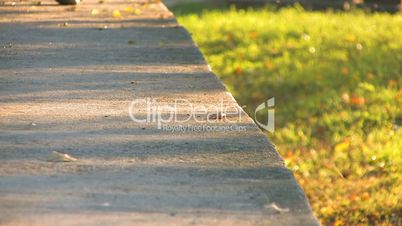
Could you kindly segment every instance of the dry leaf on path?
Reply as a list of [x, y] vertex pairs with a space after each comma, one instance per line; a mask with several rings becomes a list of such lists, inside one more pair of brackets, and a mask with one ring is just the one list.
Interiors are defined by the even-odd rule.
[[270, 203], [272, 204], [268, 204], [264, 206], [265, 208], [269, 209], [269, 208], [274, 210], [280, 213], [285, 212], [289, 212], [289, 208], [283, 208], [279, 207], [276, 203]]
[[98, 9], [94, 9], [90, 12], [92, 13], [90, 14], [94, 16], [99, 14], [99, 10]]
[[67, 154], [58, 152], [57, 151], [53, 151], [53, 152], [49, 154], [47, 161], [54, 162], [72, 162], [77, 161], [77, 159]]
[[113, 10], [112, 14], [113, 16], [113, 17], [117, 18], [121, 18], [122, 16], [119, 10]]

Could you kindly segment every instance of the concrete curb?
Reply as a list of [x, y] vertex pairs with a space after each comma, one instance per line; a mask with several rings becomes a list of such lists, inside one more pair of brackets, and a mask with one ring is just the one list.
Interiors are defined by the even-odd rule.
[[[179, 126], [192, 129], [198, 126], [205, 129], [184, 132], [158, 129], [158, 122], [134, 122], [129, 116], [129, 107], [133, 100], [150, 98], [161, 104], [169, 104], [178, 99], [187, 101], [195, 106], [206, 106], [208, 112], [213, 111], [216, 103], [232, 109], [239, 109], [237, 103], [211, 71], [186, 30], [178, 25], [172, 14], [162, 4], [147, 4], [143, 1], [130, 2], [123, 0], [100, 3], [94, 0], [87, 0], [75, 7], [57, 5], [52, 1], [44, 1], [40, 4], [28, 2], [0, 6], [0, 195], [0, 225], [229, 225], [318, 225], [304, 194], [272, 144], [247, 115], [240, 110], [241, 119], [232, 123], [230, 116], [206, 123], [205, 115], [197, 114], [186, 122], [169, 121], [162, 124], [168, 128]], [[134, 117], [146, 118], [148, 106], [142, 102], [132, 110]], [[177, 107], [177, 118], [182, 119], [188, 116], [189, 104]], [[234, 125], [244, 130], [210, 130]], [[162, 112], [158, 116], [166, 118], [170, 112]]]

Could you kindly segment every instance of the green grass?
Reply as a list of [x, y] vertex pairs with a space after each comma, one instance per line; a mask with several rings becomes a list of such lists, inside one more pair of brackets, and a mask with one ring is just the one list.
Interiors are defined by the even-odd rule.
[[240, 10], [219, 6], [217, 10], [209, 6], [200, 11], [200, 4], [180, 5], [174, 9], [179, 22], [189, 30], [215, 72], [233, 94], [241, 105], [246, 105], [250, 116], [257, 105], [270, 97], [276, 97], [276, 131], [272, 134], [267, 134], [275, 144], [308, 196], [315, 213], [324, 225], [402, 225], [402, 168], [402, 113], [402, 14], [350, 12], [309, 12], [297, 7], [277, 10], [270, 8]]

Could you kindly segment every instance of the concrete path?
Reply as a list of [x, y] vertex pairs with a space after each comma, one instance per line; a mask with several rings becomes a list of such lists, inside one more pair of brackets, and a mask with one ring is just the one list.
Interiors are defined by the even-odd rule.
[[[171, 7], [177, 4], [182, 3], [195, 3], [193, 2], [200, 3], [209, 1], [207, 0], [162, 0], [163, 4], [164, 4], [170, 8]], [[216, 0], [219, 1], [226, 1], [224, 0]]]
[[[161, 3], [145, 4], [139, 1], [114, 0], [110, 1], [86, 0], [77, 7], [56, 5], [53, 1], [30, 2], [24, 1], [0, 3], [0, 225], [304, 225], [316, 225], [317, 221], [313, 216], [303, 193], [271, 143], [243, 111], [240, 116], [233, 113], [240, 108], [209, 68], [185, 29], [178, 25], [170, 12]], [[135, 119], [147, 119], [147, 110], [160, 106], [166, 106], [154, 117], [166, 119], [171, 116], [171, 108], [176, 99], [181, 99], [175, 112], [178, 120], [190, 119], [185, 122], [170, 121], [161, 124], [159, 130], [157, 119], [147, 123], [131, 120], [129, 112], [130, 102], [145, 98], [133, 104], [131, 114]], [[56, 162], [64, 159], [52, 155], [53, 151], [68, 154], [78, 160], [69, 162]], [[225, 116], [220, 112], [213, 114], [215, 105], [224, 105], [231, 112]], [[206, 107], [208, 115], [200, 111], [193, 115], [189, 105]], [[192, 131], [169, 131], [173, 128], [186, 128]], [[148, 107], [146, 100], [155, 101]]]

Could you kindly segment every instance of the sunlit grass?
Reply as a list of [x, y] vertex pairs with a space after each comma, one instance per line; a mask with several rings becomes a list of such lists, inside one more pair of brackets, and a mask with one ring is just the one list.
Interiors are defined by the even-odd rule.
[[200, 11], [198, 6], [181, 5], [175, 9], [179, 22], [190, 31], [216, 74], [222, 79], [241, 105], [248, 105], [247, 110], [252, 116], [254, 107], [270, 97], [276, 97], [276, 132], [268, 135], [278, 147], [289, 168], [293, 170], [299, 182], [307, 194], [316, 214], [324, 225], [401, 225], [402, 205], [401, 199], [402, 183], [402, 132], [400, 128], [402, 121], [402, 14], [366, 14], [362, 12], [345, 13], [341, 12], [308, 12], [298, 7], [279, 10], [268, 9], [248, 10], [225, 9]]

